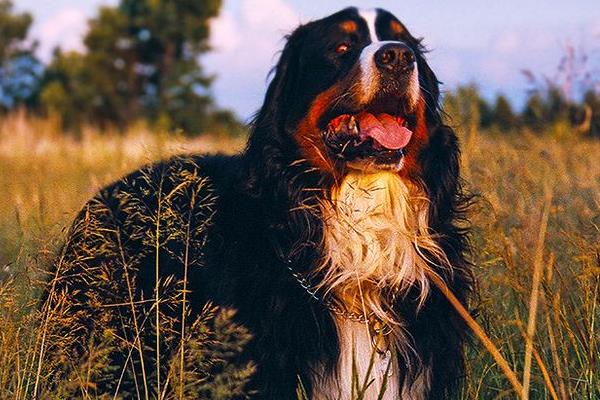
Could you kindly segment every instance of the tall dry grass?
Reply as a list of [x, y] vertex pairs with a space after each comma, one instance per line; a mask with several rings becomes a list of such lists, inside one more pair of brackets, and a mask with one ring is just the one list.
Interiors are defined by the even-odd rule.
[[99, 132], [91, 128], [84, 128], [80, 137], [65, 136], [54, 120], [28, 118], [23, 114], [15, 114], [0, 120], [0, 192], [0, 265], [7, 269], [6, 265], [14, 264], [16, 255], [27, 257], [35, 253], [48, 253], [55, 244], [49, 238], [61, 238], [60, 232], [68, 225], [74, 214], [99, 188], [141, 165], [176, 154], [199, 152], [213, 153], [218, 151], [230, 153], [242, 149], [244, 139], [222, 139], [208, 135], [191, 139], [184, 136], [166, 132], [151, 132], [143, 125], [131, 127], [124, 135], [114, 132]]
[[[600, 313], [600, 143], [572, 137], [558, 139], [522, 131], [503, 136], [479, 134], [465, 149], [465, 178], [482, 196], [478, 211], [473, 214], [476, 275], [478, 279], [480, 297], [477, 303], [478, 319], [514, 370], [520, 374], [523, 392], [518, 394], [522, 399], [600, 399], [600, 369], [598, 363], [600, 355], [598, 320]], [[515, 394], [489, 354], [476, 345], [469, 348], [468, 383], [464, 388], [462, 396], [469, 399], [514, 398]]]
[[[137, 126], [122, 134], [84, 129], [79, 138], [64, 136], [53, 121], [29, 119], [22, 114], [17, 114], [0, 121], [0, 186], [3, 190], [0, 207], [0, 399], [13, 399], [46, 398], [97, 398], [94, 382], [109, 368], [109, 348], [116, 345], [114, 338], [102, 338], [92, 346], [88, 356], [82, 360], [71, 360], [65, 357], [69, 372], [59, 385], [54, 384], [55, 376], [52, 365], [47, 365], [48, 354], [61, 346], [56, 343], [76, 339], [69, 337], [57, 337], [63, 315], [52, 310], [38, 310], [37, 303], [48, 268], [56, 257], [66, 234], [66, 230], [78, 209], [103, 186], [129, 171], [149, 162], [176, 154], [198, 152], [232, 152], [243, 147], [243, 139], [226, 141], [226, 146], [216, 137], [208, 136], [191, 139], [175, 134], [150, 132], [142, 126]], [[247, 342], [248, 334], [231, 322], [232, 315], [229, 311], [207, 308], [199, 320], [189, 321], [181, 335], [182, 350], [164, 366], [172, 380], [177, 378], [177, 392], [172, 385], [153, 392], [147, 389], [145, 378], [140, 392], [147, 398], [197, 398], [213, 392], [221, 396], [234, 390], [234, 386], [246, 379], [249, 370], [226, 368], [211, 382], [207, 383], [201, 365], [220, 365], [226, 358], [219, 352], [232, 353], [225, 336]], [[105, 398], [120, 398], [124, 394], [118, 392]], [[194, 368], [183, 368], [193, 364]]]
[[[467, 377], [459, 395], [461, 399], [527, 398], [532, 399], [600, 399], [599, 335], [600, 299], [600, 143], [567, 137], [559, 139], [519, 131], [503, 136], [480, 132], [464, 142], [464, 175], [472, 189], [481, 193], [481, 201], [472, 216], [475, 272], [479, 283], [479, 296], [472, 304], [476, 310], [475, 320], [490, 342], [484, 347], [476, 338], [468, 348]], [[13, 115], [0, 122], [0, 399], [30, 399], [37, 379], [39, 385], [49, 378], [39, 366], [40, 317], [35, 308], [41, 274], [48, 267], [64, 237], [64, 231], [80, 206], [104, 184], [149, 161], [183, 152], [235, 151], [243, 146], [243, 139], [235, 140], [206, 136], [195, 139], [150, 132], [142, 126], [134, 127], [124, 134], [98, 132], [92, 128], [85, 129], [79, 138], [64, 136], [53, 121], [31, 119], [21, 115]], [[75, 388], [63, 387], [61, 393], [77, 393], [81, 397], [95, 398], [93, 391], [82, 391], [90, 377], [83, 374], [73, 378]], [[81, 363], [88, 372], [101, 368], [104, 354], [101, 347]], [[512, 384], [491, 354], [489, 345], [496, 349], [514, 375]], [[174, 371], [195, 360], [194, 355], [181, 352], [173, 363]]]

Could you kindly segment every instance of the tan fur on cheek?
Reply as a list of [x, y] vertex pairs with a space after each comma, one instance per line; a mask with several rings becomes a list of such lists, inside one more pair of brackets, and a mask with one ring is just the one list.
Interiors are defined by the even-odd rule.
[[302, 151], [304, 157], [313, 165], [317, 167], [322, 171], [330, 174], [334, 174], [334, 167], [333, 163], [326, 154], [326, 150], [323, 143], [318, 126], [319, 119], [327, 109], [333, 100], [338, 96], [339, 89], [335, 86], [320, 94], [313, 102], [306, 117], [300, 121], [295, 135], [295, 139]]
[[417, 104], [415, 113], [417, 118], [417, 122], [413, 132], [411, 140], [405, 149], [406, 155], [404, 161], [404, 165], [400, 173], [401, 177], [413, 179], [421, 175], [421, 166], [418, 159], [420, 153], [427, 144], [429, 134], [426, 122], [426, 106], [424, 98], [420, 96]]

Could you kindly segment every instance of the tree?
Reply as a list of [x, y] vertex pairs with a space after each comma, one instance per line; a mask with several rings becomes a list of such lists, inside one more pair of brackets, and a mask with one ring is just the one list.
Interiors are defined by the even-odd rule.
[[546, 117], [547, 121], [553, 123], [559, 121], [567, 121], [568, 119], [570, 104], [561, 90], [561, 89], [555, 86], [549, 86], [546, 97]]
[[46, 106], [68, 119], [73, 101], [82, 101], [87, 103], [78, 107], [82, 113], [82, 118], [71, 122], [76, 124], [85, 121], [123, 127], [135, 119], [143, 118], [154, 124], [170, 128], [181, 128], [188, 132], [196, 132], [206, 129], [216, 111], [208, 89], [213, 78], [206, 76], [197, 59], [208, 50], [209, 20], [217, 15], [221, 5], [221, 0], [122, 0], [117, 7], [102, 7], [97, 17], [90, 21], [90, 28], [84, 39], [86, 53], [62, 55], [59, 51], [49, 67], [42, 97]]
[[29, 13], [15, 14], [13, 10], [13, 3], [9, 0], [0, 0], [0, 111], [6, 111], [26, 102], [36, 90], [43, 68], [41, 64], [33, 55], [36, 44], [26, 44], [27, 35], [32, 22], [32, 17]]
[[599, 94], [593, 90], [587, 90], [584, 96], [583, 105], [585, 112], [590, 113], [583, 118], [587, 117], [589, 126], [588, 129], [588, 133], [590, 136], [600, 138], [600, 94]]
[[571, 102], [566, 99], [561, 89], [555, 86], [549, 84], [545, 88], [532, 91], [529, 96], [522, 114], [524, 124], [534, 130], [540, 131], [551, 125], [558, 123], [564, 123], [571, 124], [573, 111], [576, 102]]
[[527, 127], [536, 131], [540, 131], [543, 129], [546, 122], [546, 108], [544, 102], [544, 100], [540, 94], [534, 93], [529, 96], [522, 114], [523, 121]]
[[490, 127], [494, 122], [494, 110], [492, 106], [483, 98], [479, 98], [478, 102], [479, 104], [480, 123], [481, 127], [486, 128]]
[[11, 0], [0, 0], [0, 63], [3, 63], [22, 51], [23, 43], [27, 36], [28, 31], [32, 22], [32, 16], [26, 13], [15, 15], [12, 9], [13, 6]]
[[517, 124], [517, 120], [513, 111], [510, 103], [507, 98], [503, 95], [498, 95], [495, 102], [494, 111], [494, 122], [500, 130], [505, 131], [509, 131], [514, 128]]
[[477, 87], [473, 84], [463, 86], [459, 86], [454, 93], [448, 93], [444, 95], [444, 110], [449, 114], [452, 119], [451, 123], [463, 127], [466, 131], [467, 141], [472, 142], [477, 136], [478, 129], [481, 125], [481, 104], [482, 100]]
[[43, 89], [40, 96], [40, 101], [47, 111], [61, 117], [64, 125], [69, 128], [78, 127], [87, 122], [107, 120], [106, 116], [100, 114], [102, 103], [100, 91], [94, 83], [93, 71], [89, 70], [86, 58], [80, 54], [75, 52], [64, 53], [56, 48], [51, 64], [46, 69], [42, 85]]

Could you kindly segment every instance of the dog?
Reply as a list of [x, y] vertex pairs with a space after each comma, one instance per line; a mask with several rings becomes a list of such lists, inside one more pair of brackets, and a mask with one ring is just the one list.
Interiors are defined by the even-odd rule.
[[[174, 343], [155, 339], [159, 332], [178, 331], [209, 303], [236, 310], [235, 320], [253, 334], [239, 359], [254, 361], [256, 369], [245, 388], [251, 399], [296, 399], [299, 380], [309, 399], [348, 399], [362, 390], [364, 399], [441, 399], [452, 395], [463, 376], [463, 346], [469, 330], [431, 278], [439, 278], [465, 305], [474, 286], [467, 255], [469, 251], [467, 211], [469, 198], [463, 190], [459, 171], [459, 145], [454, 130], [443, 123], [439, 99], [439, 82], [425, 59], [425, 48], [392, 13], [381, 9], [348, 8], [327, 17], [301, 25], [288, 36], [260, 109], [253, 120], [246, 149], [235, 156], [181, 156], [142, 168], [101, 190], [83, 209], [74, 222], [44, 299], [47, 308], [68, 334], [71, 354], [84, 355], [86, 346], [102, 326], [140, 351], [140, 359], [125, 350], [112, 360], [130, 364], [133, 374], [152, 375], [154, 366], [141, 356], [143, 347], [164, 355], [173, 351]], [[126, 387], [128, 374], [104, 377], [103, 385]], [[166, 300], [169, 290], [176, 294], [170, 306]], [[164, 326], [166, 315], [172, 315], [173, 325]], [[357, 382], [368, 383], [361, 390]]]

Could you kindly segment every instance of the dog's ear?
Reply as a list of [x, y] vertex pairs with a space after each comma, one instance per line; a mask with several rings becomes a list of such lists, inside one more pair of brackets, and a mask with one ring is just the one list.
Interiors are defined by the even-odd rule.
[[412, 48], [415, 53], [419, 74], [419, 84], [421, 88], [421, 92], [426, 102], [427, 108], [427, 121], [436, 125], [441, 123], [441, 114], [439, 106], [439, 97], [440, 93], [439, 86], [440, 82], [428, 64], [426, 59], [426, 55], [429, 51], [423, 43], [424, 38], [414, 37], [404, 26], [405, 35], [402, 39]]
[[251, 160], [249, 168], [251, 172], [247, 179], [248, 193], [254, 193], [258, 196], [261, 190], [279, 190], [283, 193], [287, 193], [288, 187], [281, 177], [280, 172], [288, 163], [285, 159], [286, 149], [295, 149], [290, 137], [284, 133], [287, 123], [294, 106], [294, 95], [297, 91], [300, 75], [302, 50], [307, 32], [306, 25], [301, 25], [288, 36], [286, 44], [282, 51], [277, 64], [270, 73], [273, 77], [268, 87], [263, 104], [251, 123], [251, 129], [246, 150], [247, 159]]
[[460, 153], [458, 139], [453, 129], [448, 126], [442, 125], [431, 130], [428, 144], [421, 154], [421, 164], [423, 168], [423, 177], [430, 201], [430, 220], [432, 224], [440, 224], [443, 226], [431, 226], [436, 231], [445, 230], [444, 224], [450, 223], [460, 208], [460, 170]]
[[421, 47], [417, 59], [419, 74], [419, 84], [427, 106], [427, 120], [437, 124], [441, 122], [441, 116], [439, 106], [439, 97], [440, 93], [439, 88], [439, 82], [435, 74], [429, 66], [423, 54], [426, 50]]
[[306, 25], [302, 25], [295, 29], [293, 33], [288, 36], [286, 44], [281, 54], [278, 62], [271, 72], [274, 76], [268, 87], [263, 105], [256, 116], [254, 124], [255, 128], [267, 127], [269, 128], [284, 129], [286, 121], [286, 111], [290, 112], [294, 95], [297, 91], [299, 82], [301, 61], [301, 53], [307, 32]]

